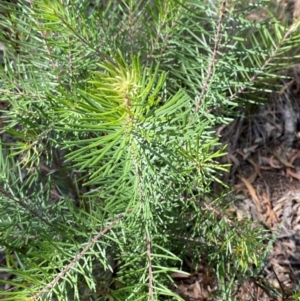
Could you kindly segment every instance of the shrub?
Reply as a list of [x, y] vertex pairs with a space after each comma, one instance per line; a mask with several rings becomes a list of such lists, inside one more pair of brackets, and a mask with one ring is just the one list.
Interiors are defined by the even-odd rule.
[[[225, 153], [215, 134], [216, 126], [226, 124], [238, 113], [237, 109], [262, 100], [272, 91], [279, 77], [278, 71], [293, 63], [299, 38], [298, 23], [289, 24], [276, 18], [268, 9], [269, 0], [245, 5], [236, 1], [225, 2], [181, 0], [91, 1], [86, 0], [62, 1], [54, 0], [18, 1], [12, 3], [1, 1], [1, 39], [5, 45], [1, 93], [5, 108], [2, 116], [1, 171], [0, 241], [6, 264], [0, 268], [12, 277], [3, 281], [7, 289], [1, 292], [2, 300], [183, 300], [172, 288], [172, 273], [182, 270], [185, 258], [190, 257], [195, 264], [205, 259], [217, 275], [215, 295], [224, 300], [230, 300], [233, 286], [254, 273], [253, 266], [260, 267], [259, 257], [263, 249], [261, 228], [252, 229], [249, 221], [233, 222], [224, 214], [225, 203], [222, 195], [213, 195], [213, 182], [221, 183], [220, 176], [229, 168], [217, 162]], [[253, 13], [264, 18], [255, 22], [250, 18]]]

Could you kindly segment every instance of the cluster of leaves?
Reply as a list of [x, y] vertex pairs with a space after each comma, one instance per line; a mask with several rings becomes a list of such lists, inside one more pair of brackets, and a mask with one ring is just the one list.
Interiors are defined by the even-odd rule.
[[[11, 288], [0, 293], [5, 300], [183, 300], [170, 290], [171, 272], [181, 268], [184, 256], [207, 257], [220, 280], [220, 297], [229, 301], [234, 283], [247, 277], [251, 266], [260, 264], [258, 258], [262, 248], [261, 231], [252, 231], [246, 223], [241, 231], [222, 214], [223, 198], [212, 199], [212, 185], [228, 167], [219, 165], [217, 159], [225, 153], [219, 146], [214, 130], [215, 126], [228, 123], [238, 107], [253, 100], [253, 94], [271, 92], [278, 69], [290, 64], [290, 51], [294, 51], [300, 37], [296, 24], [285, 25], [269, 13], [267, 21], [253, 23], [247, 16], [258, 8], [267, 9], [269, 1], [261, 1], [242, 9], [242, 3], [233, 1], [229, 4], [188, 0], [120, 0], [116, 1], [58, 0], [18, 1], [11, 3], [0, 1], [1, 40], [5, 43], [4, 65], [1, 71], [1, 97], [9, 109], [5, 113], [0, 156], [1, 173], [0, 244], [6, 257], [6, 267], [1, 266], [0, 270], [14, 276], [1, 281]], [[6, 135], [14, 136], [14, 142], [7, 144]]]

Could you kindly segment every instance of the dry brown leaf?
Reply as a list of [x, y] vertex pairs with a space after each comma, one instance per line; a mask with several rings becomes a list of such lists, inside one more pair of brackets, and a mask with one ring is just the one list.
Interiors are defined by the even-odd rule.
[[249, 153], [253, 153], [256, 149], [258, 146], [258, 144], [255, 144], [251, 146], [243, 149], [243, 152], [244, 154]]
[[268, 196], [264, 193], [262, 197], [265, 202], [266, 202], [266, 210], [267, 208], [266, 217], [266, 221], [267, 225], [271, 227], [271, 228], [275, 226], [276, 224], [280, 223], [280, 219], [277, 216], [272, 207], [271, 201], [270, 200]]
[[298, 173], [293, 172], [290, 168], [287, 168], [286, 171], [287, 174], [296, 179], [300, 180], [300, 174]]
[[202, 289], [201, 289], [200, 285], [198, 281], [197, 280], [193, 286], [193, 298], [198, 299], [202, 298], [206, 298], [208, 297], [208, 293], [206, 292]]
[[[248, 158], [247, 161], [254, 167], [256, 175], [257, 175], [261, 178], [263, 178], [263, 177], [260, 172], [260, 168], [258, 164], [253, 161], [252, 159]], [[255, 177], [254, 181], [256, 179]]]
[[239, 160], [232, 154], [229, 154], [230, 161], [231, 159], [234, 164], [236, 168], [237, 167], [241, 164], [240, 163]]
[[294, 5], [293, 18], [295, 18], [297, 22], [300, 18], [300, 2], [299, 0], [295, 0], [297, 1], [294, 1]]
[[284, 166], [276, 165], [274, 163], [274, 156], [271, 156], [269, 159], [269, 165], [273, 168], [278, 169], [280, 169]]
[[277, 159], [286, 167], [294, 168], [292, 167], [295, 167], [291, 164], [283, 157], [279, 154], [274, 151], [273, 154], [276, 158]]
[[290, 155], [289, 163], [293, 165], [295, 160], [299, 157], [300, 153], [300, 151], [298, 150], [292, 150], [291, 157]]
[[241, 180], [245, 185], [251, 197], [255, 202], [259, 212], [261, 212], [261, 206], [260, 202], [258, 198], [255, 190], [251, 184], [251, 182], [249, 182], [249, 180], [242, 177], [240, 177]]
[[171, 272], [171, 276], [174, 280], [174, 278], [188, 278], [192, 275], [191, 274], [184, 272], [173, 272], [172, 274]]

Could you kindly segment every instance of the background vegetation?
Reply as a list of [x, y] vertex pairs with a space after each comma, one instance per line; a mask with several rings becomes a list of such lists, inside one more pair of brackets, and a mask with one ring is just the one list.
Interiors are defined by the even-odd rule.
[[205, 260], [214, 272], [210, 282], [215, 300], [234, 300], [233, 291], [238, 284], [258, 273], [266, 253], [261, 229], [252, 227], [249, 221], [232, 222], [224, 213], [230, 202], [221, 194], [214, 194], [213, 185], [229, 167], [218, 163], [218, 158], [225, 155], [215, 131], [217, 126], [228, 124], [237, 114], [244, 114], [251, 104], [263, 101], [275, 90], [282, 69], [287, 68], [297, 60], [299, 40], [298, 23], [279, 18], [270, 1], [259, 1], [245, 5], [239, 1], [147, 0], [90, 1], [86, 0], [26, 0], [13, 2], [0, 1], [1, 42], [5, 45], [1, 75], [1, 98], [4, 106], [1, 122], [0, 182], [0, 242], [5, 264], [0, 269], [10, 276], [1, 280], [6, 287], [0, 294], [4, 300], [182, 300], [173, 285], [172, 273], [184, 270], [187, 260], [195, 267]]

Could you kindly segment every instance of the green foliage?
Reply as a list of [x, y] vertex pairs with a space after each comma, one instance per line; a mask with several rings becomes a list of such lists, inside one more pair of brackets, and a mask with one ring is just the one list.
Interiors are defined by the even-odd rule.
[[97, 1], [93, 5], [89, 0], [60, 1], [35, 0], [10, 4], [0, 1], [0, 26], [4, 28], [1, 37], [6, 46], [4, 54], [5, 65], [1, 71], [1, 96], [9, 105], [2, 131], [16, 138], [12, 144], [2, 140], [0, 156], [1, 171], [0, 244], [5, 254], [7, 267], [0, 269], [13, 275], [11, 280], [2, 280], [12, 289], [1, 292], [1, 299], [7, 300], [183, 300], [170, 290], [171, 272], [182, 269], [184, 257], [189, 256], [195, 261], [205, 256], [219, 277], [219, 294], [223, 300], [230, 300], [233, 286], [248, 277], [252, 266], [260, 266], [259, 257], [262, 252], [262, 233], [260, 229], [253, 230], [248, 222], [238, 226], [223, 215], [223, 199], [212, 197], [212, 185], [228, 167], [218, 164], [218, 158], [224, 155], [213, 130], [216, 125], [227, 123], [236, 113], [236, 108], [254, 100], [256, 96], [272, 91], [278, 71], [292, 63], [290, 52], [296, 52], [299, 36], [296, 23], [289, 27], [273, 17], [265, 21], [254, 23], [246, 17], [257, 7], [268, 8], [268, 0], [244, 7], [234, 0], [231, 4], [186, 0]]

